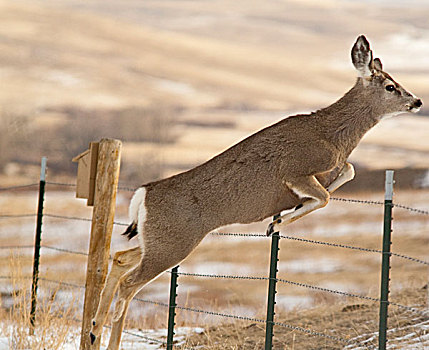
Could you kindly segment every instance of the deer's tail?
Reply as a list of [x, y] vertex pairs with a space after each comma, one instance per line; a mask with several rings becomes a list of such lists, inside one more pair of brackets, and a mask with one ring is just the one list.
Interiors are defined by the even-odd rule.
[[142, 187], [137, 189], [132, 198], [130, 203], [129, 210], [129, 216], [132, 223], [128, 226], [126, 230], [122, 235], [126, 236], [130, 240], [138, 234], [138, 224], [140, 215], [146, 216], [145, 200], [146, 192], [146, 187]]

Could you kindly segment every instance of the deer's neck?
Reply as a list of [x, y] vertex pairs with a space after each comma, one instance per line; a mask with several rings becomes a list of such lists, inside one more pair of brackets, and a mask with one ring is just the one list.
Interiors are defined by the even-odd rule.
[[379, 120], [381, 115], [377, 111], [377, 106], [374, 105], [373, 96], [366, 92], [363, 86], [362, 80], [358, 79], [357, 84], [339, 100], [328, 107], [317, 112], [320, 118], [319, 122], [323, 125], [326, 132], [325, 136], [332, 142], [345, 151], [347, 157], [355, 147], [368, 130], [372, 128]]

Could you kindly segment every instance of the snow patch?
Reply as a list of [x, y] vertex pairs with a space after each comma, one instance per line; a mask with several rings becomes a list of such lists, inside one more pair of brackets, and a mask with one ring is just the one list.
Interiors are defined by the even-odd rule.
[[[165, 345], [162, 344], [166, 342], [167, 329], [151, 330], [152, 329], [147, 330], [129, 329], [123, 333], [121, 344], [121, 349], [126, 350], [137, 349], [165, 349]], [[185, 344], [188, 337], [193, 334], [200, 334], [204, 333], [205, 329], [201, 327], [176, 327], [175, 332], [174, 340], [177, 347]], [[74, 350], [79, 348], [80, 340], [80, 328], [76, 327], [70, 333], [65, 342], [66, 343], [61, 344], [61, 349], [66, 350]], [[10, 350], [9, 339], [10, 338], [1, 333], [0, 336], [0, 350]], [[107, 342], [109, 334], [106, 329], [103, 334], [101, 349], [107, 349]], [[28, 335], [29, 343], [37, 339]], [[11, 326], [6, 326], [8, 332], [12, 332]]]
[[299, 259], [291, 261], [281, 262], [279, 264], [279, 270], [291, 273], [330, 273], [342, 270], [342, 263], [334, 259], [326, 258], [320, 258], [316, 260], [310, 259]]
[[423, 177], [417, 181], [417, 186], [420, 188], [428, 188], [429, 186], [429, 171], [427, 171]]
[[276, 298], [276, 303], [278, 306], [287, 310], [291, 310], [297, 308], [305, 306], [307, 307], [313, 303], [313, 299], [312, 298], [308, 296], [286, 295], [277, 295]]

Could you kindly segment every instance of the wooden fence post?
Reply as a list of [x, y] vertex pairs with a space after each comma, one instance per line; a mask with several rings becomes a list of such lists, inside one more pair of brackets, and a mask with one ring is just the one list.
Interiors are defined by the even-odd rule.
[[100, 345], [100, 336], [92, 346], [91, 344], [89, 334], [91, 327], [91, 321], [96, 312], [100, 298], [100, 294], [105, 282], [108, 269], [108, 261], [110, 253], [111, 234], [112, 234], [115, 209], [115, 205], [119, 174], [120, 165], [121, 143], [119, 140], [107, 139], [102, 139], [99, 144], [95, 186], [95, 193], [88, 262], [87, 265], [87, 274], [85, 288], [85, 298], [82, 325], [80, 350], [95, 349], [99, 349]]

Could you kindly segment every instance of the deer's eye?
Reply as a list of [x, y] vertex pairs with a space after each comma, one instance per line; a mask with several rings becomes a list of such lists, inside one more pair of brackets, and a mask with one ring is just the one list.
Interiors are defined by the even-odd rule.
[[388, 85], [385, 87], [387, 91], [392, 92], [396, 90], [395, 86], [393, 85]]

